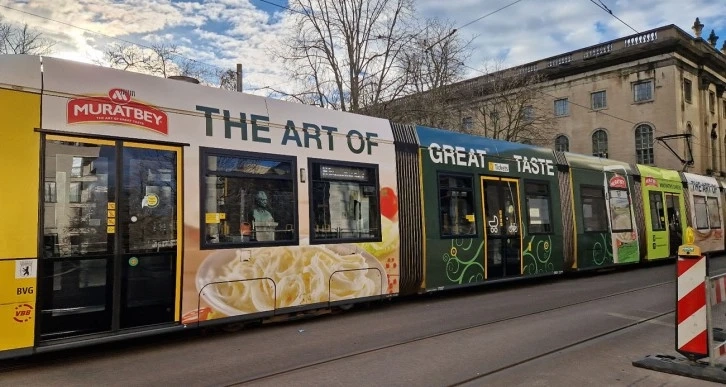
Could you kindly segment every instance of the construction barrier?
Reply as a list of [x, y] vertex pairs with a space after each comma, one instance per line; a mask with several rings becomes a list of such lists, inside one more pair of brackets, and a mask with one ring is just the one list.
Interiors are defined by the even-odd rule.
[[709, 336], [710, 361], [711, 365], [715, 365], [716, 358], [726, 355], [726, 274], [721, 274], [713, 277], [707, 278], [707, 287], [710, 291], [706, 294], [708, 298], [707, 321]]
[[707, 261], [705, 256], [701, 254], [699, 247], [693, 244], [695, 239], [693, 229], [689, 227], [686, 232], [685, 239], [685, 244], [680, 246], [678, 250], [677, 271], [676, 342], [676, 350], [691, 360], [701, 359], [709, 356], [709, 339], [707, 317], [706, 283], [707, 275]]

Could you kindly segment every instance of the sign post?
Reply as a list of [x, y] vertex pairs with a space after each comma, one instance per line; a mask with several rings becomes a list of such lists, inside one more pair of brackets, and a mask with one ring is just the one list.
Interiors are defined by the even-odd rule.
[[693, 228], [687, 227], [684, 244], [678, 248], [677, 269], [676, 342], [676, 351], [693, 361], [709, 356], [709, 349], [707, 329], [707, 305], [705, 280], [707, 275], [707, 264], [706, 257], [702, 255], [699, 247], [694, 244], [695, 238]]

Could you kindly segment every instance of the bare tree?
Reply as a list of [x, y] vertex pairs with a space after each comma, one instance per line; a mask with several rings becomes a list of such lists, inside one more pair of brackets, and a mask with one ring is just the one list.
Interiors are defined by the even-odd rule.
[[532, 71], [525, 67], [490, 72], [484, 76], [476, 78], [458, 86], [456, 110], [460, 111], [461, 119], [456, 129], [461, 131], [507, 141], [532, 143], [542, 145], [551, 145], [555, 130], [554, 116], [550, 108], [552, 101], [543, 91], [545, 78], [539, 73]]
[[423, 29], [398, 57], [397, 63], [403, 80], [400, 85], [401, 91], [395, 94], [407, 97], [374, 105], [369, 110], [372, 114], [400, 122], [413, 122], [429, 126], [446, 127], [457, 121], [458, 117], [448, 106], [454, 102], [456, 88], [447, 86], [464, 78], [465, 63], [471, 53], [468, 42], [463, 41], [456, 35], [452, 25], [435, 19], [425, 21]]
[[144, 47], [128, 44], [112, 44], [105, 50], [103, 58], [97, 63], [99, 64], [123, 70], [134, 71], [164, 77], [181, 75], [196, 78], [203, 84], [232, 90], [236, 89], [236, 71], [231, 69], [223, 69], [202, 63], [182, 56], [178, 46], [167, 44], [155, 44], [148, 47]]
[[271, 54], [287, 63], [292, 78], [302, 80], [302, 89], [284, 94], [299, 101], [346, 111], [359, 112], [366, 105], [371, 105], [392, 97], [396, 89], [395, 84], [401, 82], [400, 75], [396, 73], [397, 56], [412, 38], [410, 27], [413, 16], [413, 0], [291, 0], [289, 6], [296, 11], [294, 38]]
[[51, 40], [43, 37], [42, 33], [29, 28], [28, 24], [24, 24], [21, 28], [3, 21], [0, 15], [0, 54], [16, 54], [39, 55], [45, 55], [50, 54], [55, 43]]

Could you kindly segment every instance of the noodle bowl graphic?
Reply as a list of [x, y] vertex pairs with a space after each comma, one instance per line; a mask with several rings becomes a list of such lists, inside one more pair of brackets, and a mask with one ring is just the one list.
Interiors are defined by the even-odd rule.
[[227, 316], [269, 311], [280, 308], [353, 299], [362, 297], [381, 296], [386, 282], [385, 271], [377, 259], [354, 245], [336, 245], [332, 246], [301, 246], [269, 247], [247, 250], [229, 250], [212, 253], [201, 264], [197, 273], [196, 285], [202, 299], [216, 311]]

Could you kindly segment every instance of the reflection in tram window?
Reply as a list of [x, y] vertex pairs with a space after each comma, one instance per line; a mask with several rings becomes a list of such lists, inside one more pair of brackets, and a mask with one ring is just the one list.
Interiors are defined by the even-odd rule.
[[717, 229], [721, 227], [721, 219], [720, 215], [721, 213], [719, 204], [717, 198], [711, 197], [707, 199], [708, 206], [709, 218], [710, 228]]
[[530, 233], [552, 233], [552, 228], [550, 213], [549, 189], [547, 183], [541, 183], [527, 182], [525, 185], [527, 213], [528, 217], [528, 228]]
[[113, 146], [57, 141], [47, 141], [45, 145], [45, 168], [43, 176], [46, 196], [43, 221], [44, 239], [44, 256], [49, 257], [67, 257], [73, 255], [82, 255], [104, 253], [109, 249], [108, 235], [106, 231], [108, 196], [108, 186], [109, 166], [113, 161], [115, 150]]
[[202, 182], [203, 206], [202, 219], [205, 229], [205, 245], [225, 245], [252, 244], [262, 242], [283, 242], [294, 243], [297, 237], [296, 227], [297, 199], [295, 195], [295, 170], [294, 159], [280, 156], [260, 156], [252, 153], [206, 149], [202, 149], [202, 158], [206, 166]]
[[612, 228], [614, 232], [632, 231], [631, 203], [627, 190], [611, 189], [609, 193], [609, 200]]
[[603, 190], [602, 188], [588, 187], [582, 187], [581, 195], [582, 197], [582, 211], [584, 223], [584, 232], [604, 232], [608, 230], [606, 204]]
[[663, 204], [663, 198], [661, 192], [650, 192], [649, 195], [650, 209], [651, 223], [653, 231], [665, 231], [664, 213]]
[[313, 227], [311, 234], [313, 240], [369, 240], [381, 238], [381, 217], [379, 208], [378, 179], [378, 167], [353, 164], [340, 165], [318, 162], [310, 162], [310, 179], [312, 184], [311, 205], [311, 219]]
[[706, 197], [697, 195], [693, 195], [694, 202], [696, 222], [696, 229], [709, 229], [709, 221], [708, 210], [707, 206]]
[[476, 220], [474, 212], [473, 193], [473, 183], [471, 177], [439, 175], [439, 184], [440, 218], [441, 232], [442, 236], [476, 236]]

